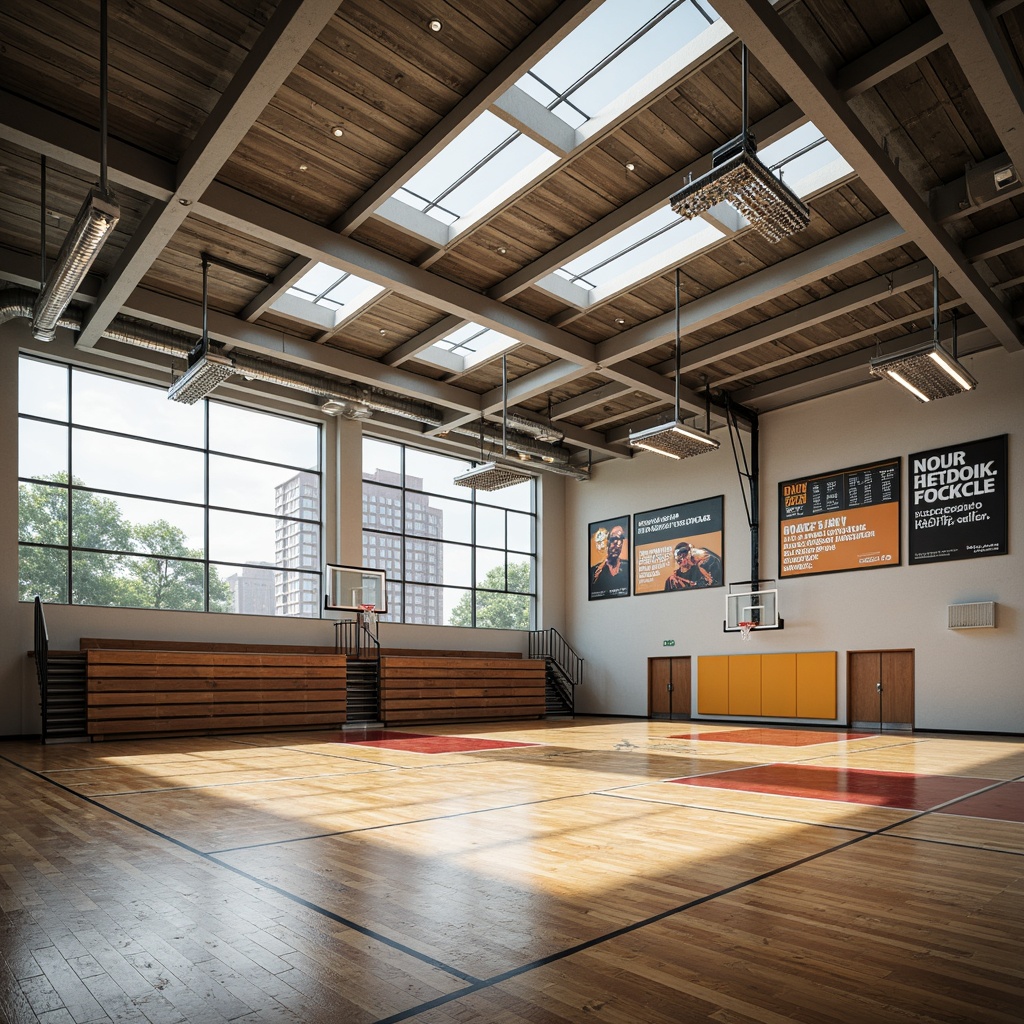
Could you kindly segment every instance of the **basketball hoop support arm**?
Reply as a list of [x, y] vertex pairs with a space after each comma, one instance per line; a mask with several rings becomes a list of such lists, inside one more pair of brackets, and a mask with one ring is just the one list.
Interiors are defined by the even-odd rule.
[[[759, 554], [759, 429], [757, 413], [731, 400], [726, 392], [722, 397], [724, 404], [731, 445], [750, 532], [750, 571], [752, 580], [760, 579]], [[750, 432], [750, 463], [739, 436], [739, 426], [736, 419], [745, 420]], [[740, 454], [743, 458], [742, 469], [740, 463]]]

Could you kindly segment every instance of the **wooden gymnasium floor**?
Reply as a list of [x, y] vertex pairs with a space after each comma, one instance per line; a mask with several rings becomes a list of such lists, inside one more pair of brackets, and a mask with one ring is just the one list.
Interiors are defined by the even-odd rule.
[[4, 1023], [175, 1022], [489, 1022], [718, 1022], [1021, 1022], [1024, 1004], [1024, 740], [1009, 737], [886, 734], [581, 718], [563, 721], [404, 730], [347, 743], [336, 733], [108, 742], [90, 745], [0, 743], [0, 1018]]

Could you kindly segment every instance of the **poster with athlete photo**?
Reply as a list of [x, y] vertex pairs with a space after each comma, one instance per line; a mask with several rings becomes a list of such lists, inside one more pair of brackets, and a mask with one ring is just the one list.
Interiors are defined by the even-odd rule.
[[596, 600], [630, 596], [629, 533], [629, 516], [625, 515], [591, 523], [588, 528], [589, 543], [588, 600]]
[[662, 508], [634, 515], [634, 593], [639, 594], [688, 591], [724, 586], [723, 545], [724, 495]]

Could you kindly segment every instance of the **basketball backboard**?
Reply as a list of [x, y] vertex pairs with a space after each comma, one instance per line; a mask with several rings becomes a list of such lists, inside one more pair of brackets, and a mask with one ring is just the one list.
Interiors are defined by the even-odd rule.
[[729, 592], [726, 596], [726, 618], [723, 625], [724, 631], [740, 632], [740, 623], [754, 622], [752, 629], [784, 629], [784, 621], [779, 614], [778, 593], [775, 580], [753, 580], [729, 584]]
[[330, 610], [351, 611], [358, 612], [364, 610], [365, 606], [372, 605], [376, 614], [381, 615], [386, 614], [386, 579], [384, 571], [370, 568], [327, 564], [325, 608]]

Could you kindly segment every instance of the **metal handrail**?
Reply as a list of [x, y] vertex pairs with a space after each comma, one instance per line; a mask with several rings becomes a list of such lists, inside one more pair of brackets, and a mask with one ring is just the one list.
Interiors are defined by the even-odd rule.
[[34, 631], [32, 643], [36, 658], [36, 677], [39, 681], [39, 695], [43, 703], [43, 708], [46, 708], [46, 691], [49, 680], [49, 675], [46, 671], [49, 663], [50, 639], [46, 632], [46, 621], [43, 615], [43, 603], [37, 594], [36, 599]]
[[529, 658], [549, 658], [554, 662], [573, 687], [581, 685], [583, 681], [585, 660], [577, 654], [556, 628], [550, 627], [546, 630], [534, 630], [529, 633]]
[[380, 644], [377, 635], [361, 618], [355, 619], [348, 619], [335, 621], [335, 648], [337, 653], [341, 653], [351, 657], [362, 658], [369, 656], [379, 663], [380, 659]]

